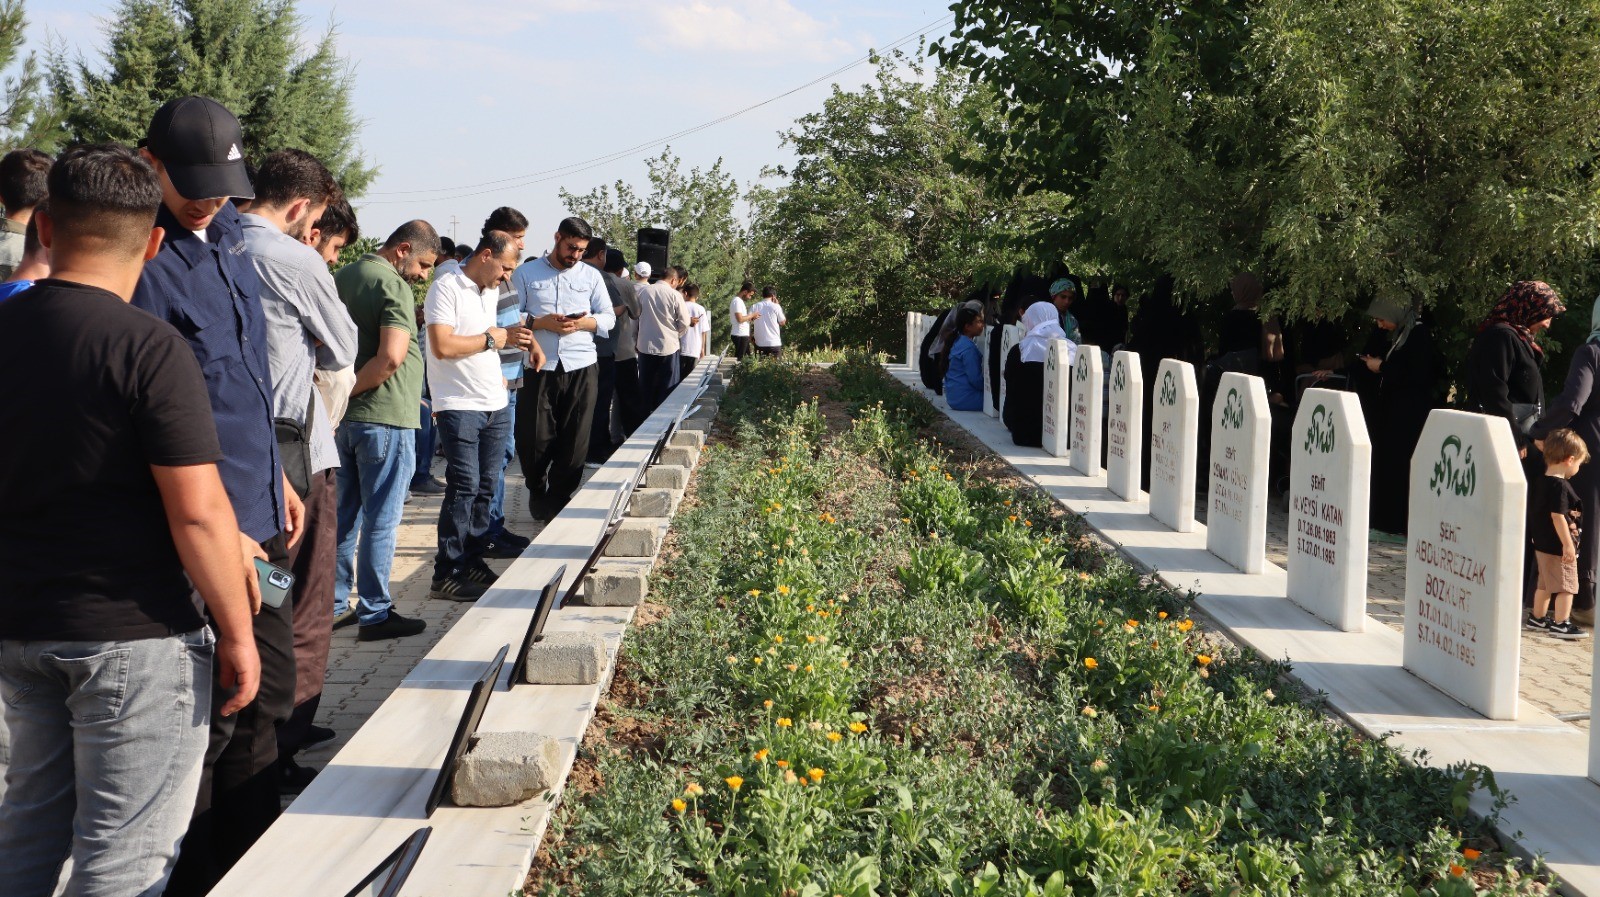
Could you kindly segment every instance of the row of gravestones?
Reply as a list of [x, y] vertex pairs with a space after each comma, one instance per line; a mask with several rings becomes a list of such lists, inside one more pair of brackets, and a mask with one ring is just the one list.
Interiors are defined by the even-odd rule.
[[[1415, 675], [1492, 720], [1517, 718], [1527, 486], [1509, 426], [1503, 418], [1442, 409], [1431, 412], [1411, 462], [1405, 597], [1403, 665]], [[1046, 356], [1042, 447], [1087, 476], [1099, 477], [1104, 437], [1107, 485], [1116, 496], [1131, 502], [1143, 500], [1139, 487], [1143, 451], [1150, 451], [1149, 514], [1176, 532], [1194, 531], [1201, 398], [1193, 365], [1167, 358], [1158, 367], [1148, 443], [1143, 432], [1144, 383], [1138, 354], [1122, 351], [1112, 356], [1109, 390], [1100, 350], [1056, 339]], [[1360, 632], [1367, 624], [1368, 525], [1372, 446], [1357, 398], [1351, 393], [1312, 388], [1304, 393], [1292, 430], [1286, 597], [1342, 631]], [[1246, 574], [1262, 573], [1265, 561], [1271, 419], [1264, 382], [1256, 376], [1224, 373], [1211, 414], [1206, 550]], [[1591, 739], [1590, 778], [1600, 782], [1600, 739]]]

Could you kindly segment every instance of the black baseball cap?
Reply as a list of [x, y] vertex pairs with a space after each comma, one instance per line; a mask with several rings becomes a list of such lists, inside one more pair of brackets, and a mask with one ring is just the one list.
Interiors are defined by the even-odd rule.
[[220, 103], [207, 97], [191, 95], [169, 101], [158, 110], [153, 117], [143, 146], [164, 165], [175, 188], [185, 199], [196, 200], [224, 197], [251, 199], [255, 194], [244, 163], [242, 129], [236, 116]]

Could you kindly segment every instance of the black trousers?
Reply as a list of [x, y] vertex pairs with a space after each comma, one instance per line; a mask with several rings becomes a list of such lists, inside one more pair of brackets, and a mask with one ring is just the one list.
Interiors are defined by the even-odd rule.
[[597, 358], [597, 390], [586, 460], [596, 463], [605, 463], [610, 457], [615, 447], [611, 435], [611, 423], [617, 376], [617, 364], [614, 357], [601, 357]]
[[[253, 620], [253, 631], [261, 663], [261, 678], [257, 698], [234, 716], [222, 717], [219, 709], [233, 693], [214, 678], [209, 740], [194, 815], [165, 894], [170, 897], [204, 897], [280, 815], [277, 728], [289, 718], [294, 704], [296, 671], [291, 601], [275, 609], [264, 605]], [[281, 534], [261, 544], [272, 564], [288, 567], [287, 539]]]
[[678, 381], [680, 383], [688, 377], [699, 361], [699, 357], [686, 357], [680, 356], [679, 361], [679, 372]]
[[747, 336], [738, 336], [736, 335], [732, 337], [734, 345], [735, 355], [736, 359], [742, 360], [749, 354], [750, 348], [751, 337]]
[[563, 508], [581, 482], [584, 461], [587, 454], [598, 384], [598, 365], [590, 365], [575, 371], [564, 370], [558, 363], [557, 369], [530, 373], [519, 391], [515, 435], [516, 449], [530, 495], [530, 510], [536, 518], [547, 519]]
[[757, 345], [754, 350], [760, 354], [773, 357], [781, 357], [783, 351], [781, 346], [765, 347]]
[[640, 386], [644, 401], [646, 417], [662, 403], [679, 381], [678, 355], [655, 355], [640, 353], [638, 357]]
[[614, 370], [615, 380], [615, 412], [619, 419], [621, 436], [624, 441], [635, 431], [648, 415], [640, 386], [638, 358], [616, 361]]

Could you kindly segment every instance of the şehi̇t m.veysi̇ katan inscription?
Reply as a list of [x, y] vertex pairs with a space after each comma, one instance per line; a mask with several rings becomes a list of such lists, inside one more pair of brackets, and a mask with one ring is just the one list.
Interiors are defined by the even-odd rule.
[[1343, 631], [1362, 631], [1365, 625], [1368, 551], [1369, 487], [1373, 449], [1356, 395], [1351, 393], [1312, 388], [1304, 393], [1293, 427], [1290, 487], [1289, 544], [1287, 563], [1288, 598]]
[[1503, 418], [1450, 410], [1431, 412], [1411, 462], [1403, 665], [1410, 671], [1467, 706], [1492, 719], [1517, 718], [1522, 569], [1525, 531], [1526, 485], [1509, 425]]

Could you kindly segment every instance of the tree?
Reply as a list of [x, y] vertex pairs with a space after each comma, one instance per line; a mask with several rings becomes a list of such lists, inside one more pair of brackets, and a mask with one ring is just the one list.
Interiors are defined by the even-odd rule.
[[56, 111], [49, 101], [44, 74], [34, 53], [22, 54], [27, 21], [22, 0], [0, 0], [0, 70], [15, 70], [14, 74], [0, 82], [0, 153], [18, 147], [30, 147], [50, 151], [59, 148], [62, 135]]
[[987, 128], [1005, 130], [992, 90], [970, 86], [956, 70], [940, 69], [929, 76], [920, 63], [898, 53], [876, 59], [875, 81], [852, 93], [836, 87], [820, 111], [802, 117], [783, 138], [799, 157], [793, 166], [769, 168], [764, 174], [784, 182], [752, 191], [756, 267], [780, 288], [796, 337], [855, 345], [899, 345], [905, 313], [945, 307], [977, 284], [1003, 282], [1026, 257], [1012, 237], [1032, 232], [1042, 220], [1061, 212], [1062, 198], [1045, 192], [1024, 199], [993, 191], [973, 163], [986, 151], [973, 135]]
[[638, 228], [661, 227], [671, 231], [670, 261], [689, 269], [690, 279], [701, 286], [701, 302], [713, 311], [713, 345], [720, 344], [728, 335], [727, 313], [718, 307], [735, 293], [746, 275], [749, 259], [749, 234], [733, 212], [740, 195], [737, 181], [723, 170], [720, 159], [708, 169], [693, 168], [684, 173], [682, 162], [668, 147], [657, 157], [646, 161], [649, 193], [642, 195], [622, 179], [610, 187], [603, 185], [579, 197], [563, 189], [559, 194], [570, 212], [588, 221], [597, 233], [632, 257]]
[[52, 55], [49, 80], [72, 140], [134, 142], [143, 137], [151, 116], [166, 100], [187, 94], [201, 94], [216, 99], [240, 116], [249, 155], [256, 158], [279, 148], [301, 148], [319, 157], [331, 168], [348, 194], [358, 196], [377, 173], [361, 156], [356, 138], [361, 125], [350, 102], [351, 70], [337, 52], [335, 31], [330, 27], [309, 54], [303, 56], [298, 36], [305, 21], [297, 14], [294, 0], [123, 0], [106, 28], [108, 45], [98, 66], [81, 57], [69, 61], [61, 51]]

